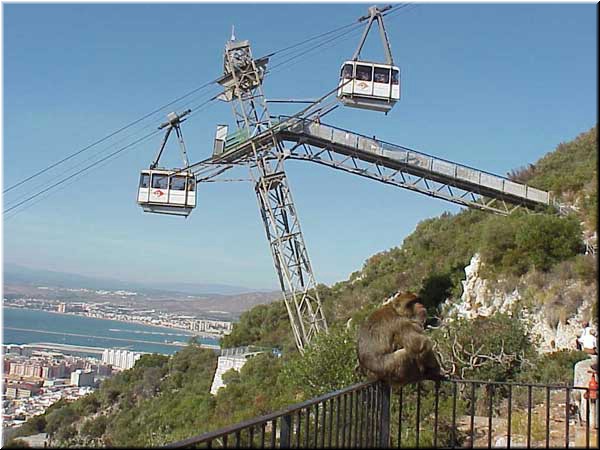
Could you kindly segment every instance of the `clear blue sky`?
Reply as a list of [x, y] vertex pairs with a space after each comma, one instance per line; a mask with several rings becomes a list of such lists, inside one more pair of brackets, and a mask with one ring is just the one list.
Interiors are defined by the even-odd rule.
[[[366, 12], [367, 4], [130, 4], [4, 4], [4, 124], [3, 159], [5, 188], [221, 74], [223, 46], [234, 23], [237, 37], [251, 40], [256, 57], [352, 22]], [[597, 8], [595, 4], [420, 4], [392, 16], [386, 22], [395, 60], [402, 72], [402, 99], [387, 117], [379, 113], [338, 108], [326, 122], [502, 175], [534, 161], [597, 123]], [[135, 202], [139, 170], [148, 166], [159, 144], [159, 137], [129, 151], [4, 221], [4, 261], [32, 267], [137, 281], [155, 280], [233, 284], [257, 288], [277, 288], [276, 277], [252, 186], [247, 183], [213, 183], [199, 186], [197, 208], [188, 219], [144, 214]], [[400, 245], [422, 219], [460, 210], [453, 204], [316, 165], [290, 161], [288, 174], [317, 280], [328, 284], [345, 279], [373, 254]], [[351, 57], [361, 34], [355, 34], [276, 70], [264, 83], [268, 98], [316, 98], [335, 86], [342, 61]], [[191, 160], [201, 160], [210, 155], [216, 123], [233, 123], [229, 104], [215, 102], [185, 123], [183, 129]], [[168, 110], [81, 156], [104, 155], [148, 132], [163, 120]], [[4, 196], [4, 208], [57, 179], [65, 172], [56, 171]], [[208, 90], [191, 99], [194, 107], [217, 90]], [[365, 56], [382, 56], [372, 41]], [[292, 111], [280, 107], [271, 113]]]

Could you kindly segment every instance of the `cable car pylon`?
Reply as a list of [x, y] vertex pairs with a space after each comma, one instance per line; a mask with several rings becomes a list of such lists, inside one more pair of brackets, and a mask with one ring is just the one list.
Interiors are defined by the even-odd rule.
[[[341, 81], [335, 88], [292, 116], [270, 117], [262, 87], [270, 56], [253, 59], [249, 41], [231, 38], [224, 47], [224, 74], [217, 81], [225, 90], [215, 98], [231, 103], [237, 131], [229, 134], [227, 125], [217, 125], [212, 157], [168, 174], [172, 178], [183, 173], [196, 176], [197, 183], [212, 181], [234, 166], [247, 165], [254, 186], [263, 222], [298, 350], [303, 353], [316, 334], [327, 331], [327, 325], [284, 167], [285, 159], [306, 160], [459, 204], [500, 214], [510, 214], [521, 207], [536, 211], [554, 204], [551, 194], [489, 173], [335, 127], [322, 124], [319, 119], [338, 105], [327, 105], [326, 99], [336, 93], [343, 103], [356, 102], [350, 106], [387, 112], [399, 97], [399, 69], [394, 66], [388, 43], [387, 63], [372, 63], [358, 60], [362, 46], [373, 22], [378, 21], [382, 38], [387, 42], [381, 14], [389, 9], [372, 7], [362, 21], [370, 19], [353, 60], [344, 63]], [[356, 89], [358, 79], [353, 76], [361, 71], [370, 74], [373, 91], [368, 95], [360, 94]], [[178, 127], [181, 115], [163, 126]], [[378, 97], [375, 88], [382, 88], [389, 89], [386, 95]], [[352, 74], [348, 78], [343, 74], [349, 63]], [[157, 160], [168, 137], [169, 128]], [[378, 76], [387, 78], [387, 85]], [[351, 91], [344, 90], [351, 84]]]
[[233, 36], [225, 45], [224, 60], [224, 76], [218, 81], [224, 88], [224, 93], [218, 98], [231, 103], [234, 117], [240, 135], [248, 137], [256, 136], [264, 132], [271, 134], [267, 140], [250, 139], [251, 157], [247, 163], [253, 181], [262, 218], [297, 347], [303, 353], [314, 335], [328, 330], [316, 283], [284, 168], [285, 150], [272, 128], [271, 120], [262, 88], [268, 57], [255, 60], [252, 55], [250, 43], [246, 40], [235, 40]]

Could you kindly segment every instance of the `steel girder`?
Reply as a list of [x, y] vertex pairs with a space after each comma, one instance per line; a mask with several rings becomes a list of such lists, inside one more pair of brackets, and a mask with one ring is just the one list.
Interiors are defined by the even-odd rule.
[[438, 198], [464, 206], [504, 215], [510, 214], [520, 209], [530, 210], [522, 204], [508, 202], [504, 200], [486, 196], [474, 189], [465, 189], [426, 177], [414, 175], [400, 168], [391, 168], [386, 166], [383, 160], [364, 161], [356, 154], [346, 154], [338, 153], [329, 144], [321, 147], [303, 142], [295, 142], [287, 150], [287, 158], [313, 162], [392, 185], [418, 192], [429, 196]]

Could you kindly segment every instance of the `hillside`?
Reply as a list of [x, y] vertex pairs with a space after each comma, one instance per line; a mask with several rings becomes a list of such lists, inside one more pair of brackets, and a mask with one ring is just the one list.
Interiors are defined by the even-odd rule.
[[[597, 233], [597, 126], [570, 142], [559, 144], [557, 148], [526, 169], [519, 169], [508, 175], [534, 187], [551, 190], [560, 202], [575, 207], [574, 211], [566, 217], [520, 213], [505, 217], [474, 210], [467, 210], [422, 221], [401, 245], [368, 258], [361, 269], [353, 273], [348, 280], [329, 286], [319, 285], [319, 291], [329, 323], [344, 322], [353, 317], [359, 321], [373, 307], [398, 290], [408, 290], [419, 293], [429, 308], [435, 308], [447, 299], [456, 300], [461, 296], [466, 267], [475, 253], [481, 253], [486, 278], [511, 284], [527, 274], [540, 273], [565, 276], [565, 272], [575, 272], [574, 277], [584, 279], [586, 283], [595, 280], [597, 269], [595, 258], [579, 255], [584, 251], [582, 237]], [[245, 313], [231, 335], [222, 343], [225, 347], [251, 343], [265, 345], [292, 345], [284, 307], [280, 301], [266, 306], [261, 306]]]
[[[318, 336], [302, 358], [295, 350], [285, 307], [281, 301], [255, 307], [244, 313], [231, 334], [222, 340], [223, 347], [253, 344], [283, 348], [282, 358], [265, 353], [251, 359], [239, 373], [231, 372], [226, 375], [227, 387], [212, 398], [208, 393], [216, 358], [210, 353], [192, 345], [172, 357], [143, 357], [135, 368], [104, 383], [98, 393], [70, 405], [57, 405], [28, 427], [51, 432], [57, 444], [76, 445], [148, 446], [166, 443], [272, 411], [288, 404], [345, 386], [360, 379], [356, 372], [355, 335], [356, 325], [384, 299], [399, 290], [411, 290], [422, 295], [432, 316], [442, 316], [449, 305], [460, 302], [466, 270], [474, 254], [480, 254], [482, 265], [481, 274], [495, 286], [509, 291], [516, 286], [528, 286], [528, 301], [541, 307], [547, 304], [559, 313], [555, 325], [564, 322], [580, 307], [584, 299], [596, 294], [597, 264], [595, 258], [583, 255], [582, 236], [596, 232], [597, 178], [597, 131], [596, 126], [571, 142], [560, 144], [557, 149], [527, 168], [517, 170], [510, 175], [535, 187], [552, 190], [563, 203], [575, 206], [568, 217], [520, 213], [506, 218], [469, 210], [425, 220], [397, 247], [370, 257], [349, 279], [330, 286], [318, 286], [331, 333]], [[526, 380], [557, 383], [572, 381], [572, 364], [584, 356], [579, 352], [567, 351], [539, 355], [535, 341], [526, 325], [505, 313], [473, 320], [457, 319], [433, 332], [433, 336], [440, 344], [438, 349], [446, 359], [452, 356], [444, 336], [454, 335], [458, 341], [470, 342], [479, 330], [486, 330], [479, 343], [485, 352], [496, 353], [500, 341], [507, 343], [501, 351], [520, 356], [501, 364], [484, 365], [475, 369], [457, 363], [455, 376], [499, 380]], [[583, 311], [591, 320], [598, 311]], [[518, 305], [513, 314], [518, 314], [523, 305]]]

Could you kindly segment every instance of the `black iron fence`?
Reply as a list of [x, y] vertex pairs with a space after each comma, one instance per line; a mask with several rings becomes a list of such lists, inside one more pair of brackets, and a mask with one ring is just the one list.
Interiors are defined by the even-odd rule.
[[235, 425], [170, 444], [168, 448], [413, 448], [418, 447], [457, 448], [509, 448], [513, 447], [542, 448], [598, 448], [598, 402], [587, 388], [520, 383], [489, 382], [469, 380], [451, 380], [439, 383], [423, 382], [393, 390], [381, 383], [364, 382], [292, 406], [282, 411], [245, 421]]

